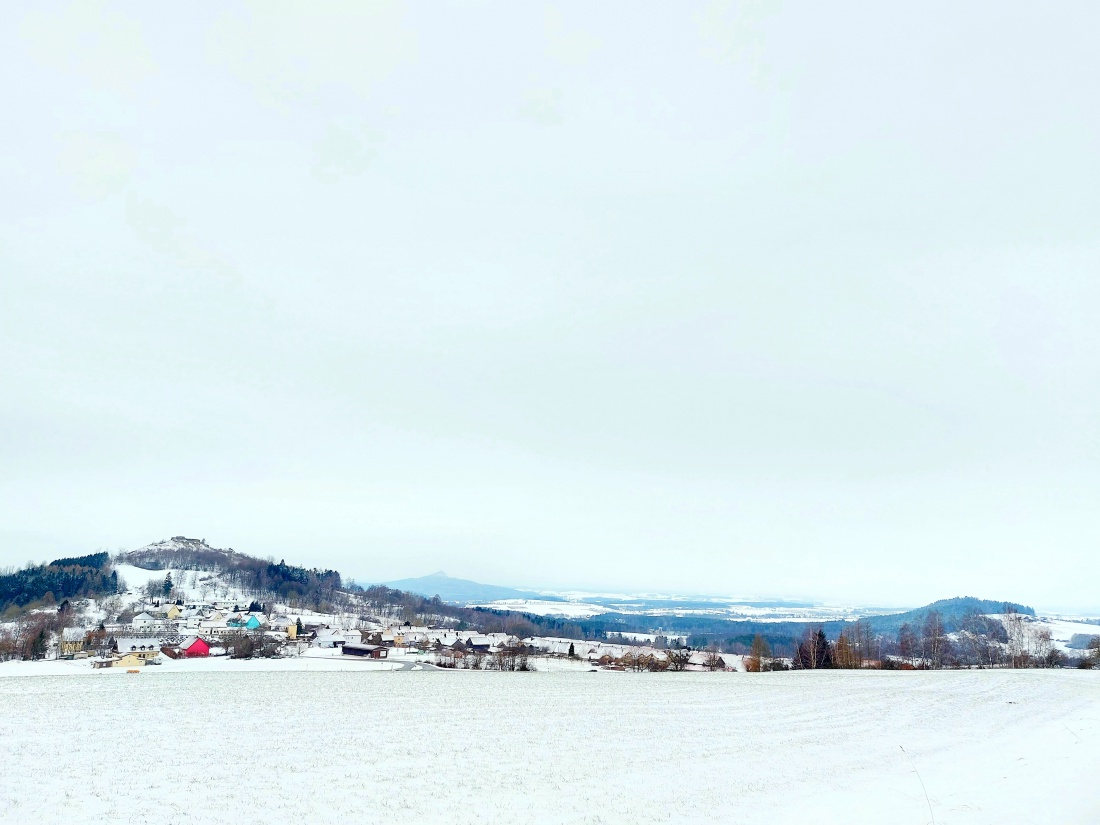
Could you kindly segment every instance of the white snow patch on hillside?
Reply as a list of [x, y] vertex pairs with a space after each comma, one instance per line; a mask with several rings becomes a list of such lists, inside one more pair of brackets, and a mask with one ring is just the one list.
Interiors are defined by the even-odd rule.
[[223, 579], [211, 572], [182, 569], [161, 569], [151, 570], [128, 564], [115, 564], [114, 569], [124, 581], [128, 589], [133, 595], [141, 596], [144, 588], [151, 581], [161, 581], [170, 574], [177, 592], [189, 600], [197, 600], [204, 597], [208, 600], [230, 601], [234, 600], [248, 602], [252, 595], [239, 588], [225, 583]]
[[144, 587], [153, 579], [163, 580], [166, 574], [171, 571], [163, 570], [149, 570], [127, 564], [114, 564], [114, 570], [125, 582], [129, 589], [139, 589]]

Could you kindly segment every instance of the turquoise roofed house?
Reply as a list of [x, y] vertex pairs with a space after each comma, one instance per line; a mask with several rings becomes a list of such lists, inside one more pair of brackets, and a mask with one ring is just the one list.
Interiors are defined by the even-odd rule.
[[258, 629], [261, 625], [260, 620], [254, 615], [250, 615], [244, 625], [248, 629]]

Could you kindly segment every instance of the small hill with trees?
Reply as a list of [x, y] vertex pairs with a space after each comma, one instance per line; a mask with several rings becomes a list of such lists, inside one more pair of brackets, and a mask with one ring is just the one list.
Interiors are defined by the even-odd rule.
[[932, 612], [938, 613], [947, 633], [961, 630], [964, 620], [975, 615], [1001, 614], [1007, 610], [1023, 615], [1034, 616], [1035, 612], [1032, 607], [1018, 603], [975, 598], [967, 596], [940, 600], [916, 609], [900, 613], [870, 617], [865, 620], [875, 632], [883, 634], [896, 634], [903, 625], [920, 626], [924, 624]]

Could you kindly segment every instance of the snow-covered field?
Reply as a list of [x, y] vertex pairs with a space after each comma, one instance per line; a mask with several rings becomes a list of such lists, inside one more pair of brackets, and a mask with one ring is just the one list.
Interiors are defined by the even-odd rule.
[[1100, 625], [1095, 622], [1077, 618], [1039, 616], [1035, 619], [1028, 622], [1028, 627], [1036, 630], [1045, 629], [1050, 631], [1054, 645], [1067, 654], [1080, 656], [1083, 651], [1070, 649], [1067, 644], [1074, 634], [1093, 635], [1100, 635]]
[[469, 605], [475, 607], [482, 607], [498, 610], [514, 611], [547, 616], [558, 616], [572, 618], [587, 618], [609, 612], [611, 608], [580, 602], [547, 601], [528, 599], [506, 599], [487, 602], [481, 602]]
[[0, 775], [0, 821], [27, 823], [319, 823], [430, 822], [457, 823], [643, 823], [647, 822], [890, 823], [1084, 823], [1100, 822], [1100, 673], [1075, 671], [859, 672], [753, 674], [681, 674], [414, 672], [322, 672], [219, 668], [170, 670], [167, 666], [133, 675], [98, 673], [0, 678], [0, 736], [6, 761]]
[[726, 599], [696, 597], [690, 606], [676, 603], [675, 597], [635, 596], [621, 594], [618, 601], [608, 601], [608, 594], [588, 594], [574, 591], [558, 595], [566, 601], [515, 598], [471, 603], [467, 606], [575, 618], [586, 618], [611, 612], [643, 616], [704, 616], [772, 622], [855, 620], [864, 616], [895, 612], [887, 609], [850, 606], [803, 606], [781, 605], [764, 606], [748, 604]]

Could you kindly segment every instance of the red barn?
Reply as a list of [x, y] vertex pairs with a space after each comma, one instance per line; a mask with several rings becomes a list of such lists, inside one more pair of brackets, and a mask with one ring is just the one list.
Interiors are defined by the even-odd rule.
[[205, 640], [199, 637], [190, 637], [182, 642], [180, 646], [180, 651], [183, 656], [188, 658], [195, 657], [205, 657], [210, 655], [210, 646]]

